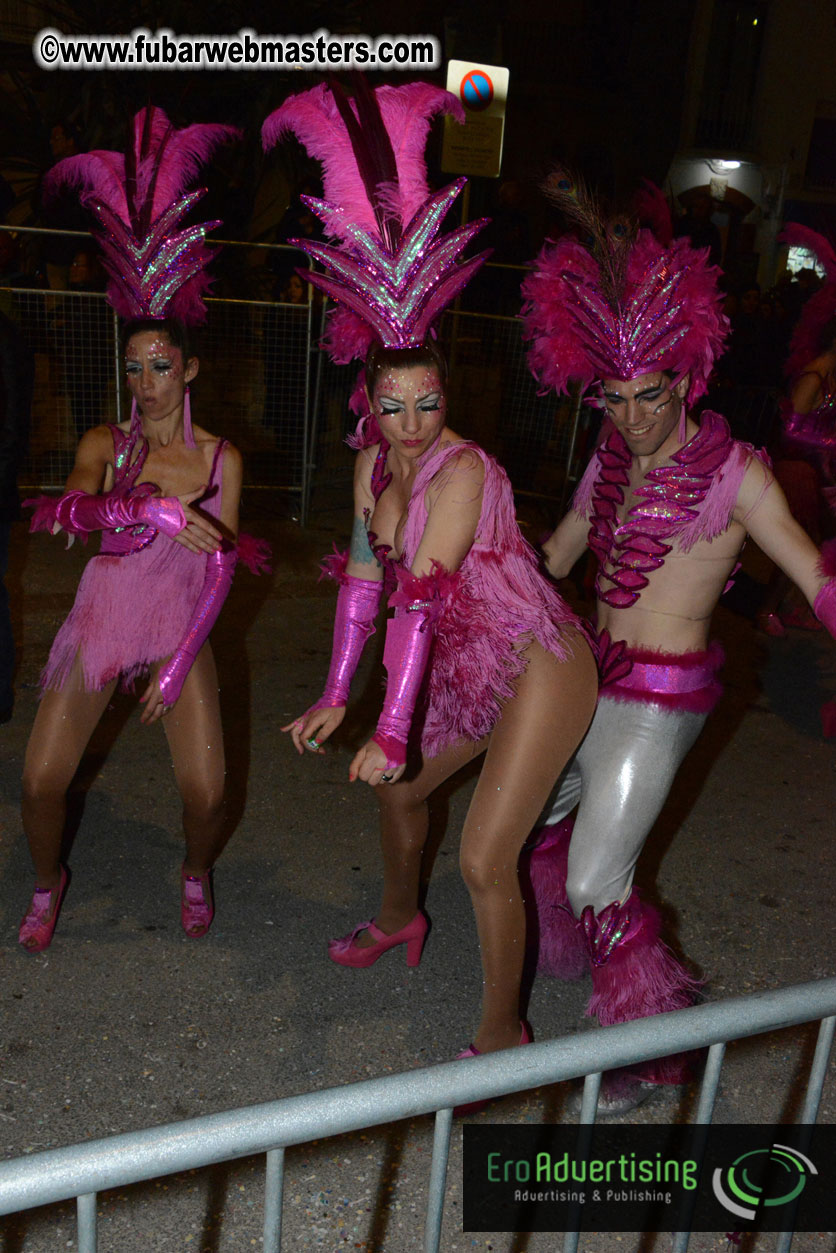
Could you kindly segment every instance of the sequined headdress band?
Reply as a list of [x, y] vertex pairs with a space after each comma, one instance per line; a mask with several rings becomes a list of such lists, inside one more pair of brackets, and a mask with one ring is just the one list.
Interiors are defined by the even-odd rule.
[[206, 233], [221, 223], [214, 221], [184, 227], [185, 217], [205, 193], [205, 189], [186, 193], [185, 188], [218, 145], [241, 134], [230, 126], [211, 124], [175, 129], [163, 111], [152, 106], [136, 114], [125, 154], [100, 149], [64, 159], [49, 171], [44, 183], [47, 194], [63, 184], [82, 188], [82, 201], [97, 219], [96, 236], [102, 251], [102, 262], [109, 275], [107, 297], [117, 313], [124, 318], [161, 318], [172, 316], [189, 325], [206, 320], [202, 296], [211, 283], [204, 270], [213, 253], [205, 244]]
[[585, 389], [602, 378], [626, 380], [663, 370], [677, 378], [690, 375], [688, 401], [694, 401], [705, 392], [713, 364], [728, 331], [728, 321], [721, 310], [722, 299], [718, 286], [719, 270], [708, 263], [707, 251], [694, 250], [686, 239], [672, 239], [672, 231], [657, 221], [657, 235], [624, 217], [605, 222], [594, 201], [561, 172], [550, 183], [550, 194], [579, 234], [545, 244], [533, 272], [523, 283], [525, 329], [531, 367], [538, 380], [563, 394], [573, 382]]

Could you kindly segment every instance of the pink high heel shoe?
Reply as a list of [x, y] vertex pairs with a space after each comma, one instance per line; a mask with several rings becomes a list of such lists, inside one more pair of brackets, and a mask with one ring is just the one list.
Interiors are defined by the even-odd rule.
[[29, 908], [20, 925], [18, 939], [21, 946], [31, 953], [39, 953], [48, 948], [51, 942], [69, 880], [67, 871], [62, 864], [60, 868], [60, 877], [58, 886], [53, 889], [35, 888]]
[[184, 932], [191, 938], [200, 938], [208, 932], [214, 916], [214, 904], [211, 880], [211, 869], [200, 876], [190, 876], [185, 873], [185, 869], [181, 866], [181, 921]]
[[[453, 1113], [455, 1117], [462, 1117], [480, 1112], [488, 1106], [494, 1098], [489, 1098], [484, 1100], [477, 1101], [455, 1107]], [[521, 1020], [521, 1034], [518, 1047], [532, 1043], [533, 1037], [529, 1026], [526, 1022]], [[483, 1055], [475, 1046], [471, 1045], [457, 1055], [456, 1060], [470, 1058]]]
[[[379, 929], [372, 920], [361, 923], [347, 936], [329, 941], [328, 954], [332, 961], [347, 967], [366, 968], [374, 964], [383, 953], [401, 944], [407, 944], [407, 966], [417, 967], [420, 961], [429, 923], [420, 909], [410, 922], [396, 933], [389, 935]], [[373, 945], [361, 947], [354, 943], [357, 936], [366, 929], [375, 941]]]

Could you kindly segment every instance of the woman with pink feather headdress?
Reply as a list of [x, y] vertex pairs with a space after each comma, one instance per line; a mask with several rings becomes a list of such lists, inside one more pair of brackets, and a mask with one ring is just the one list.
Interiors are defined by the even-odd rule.
[[181, 873], [181, 920], [187, 936], [205, 935], [214, 913], [210, 871], [228, 836], [223, 811], [224, 761], [216, 672], [207, 637], [229, 589], [236, 561], [241, 459], [236, 449], [191, 422], [189, 386], [200, 368], [187, 327], [206, 318], [201, 294], [208, 288], [206, 233], [217, 223], [183, 226], [183, 219], [204, 193], [184, 189], [215, 147], [238, 133], [224, 125], [196, 125], [177, 131], [159, 109], [147, 108], [135, 115], [126, 154], [98, 150], [60, 162], [49, 174], [50, 182], [81, 186], [83, 202], [95, 216], [111, 304], [123, 318], [124, 361], [133, 408], [128, 422], [95, 427], [83, 435], [63, 496], [36, 500], [32, 530], [64, 531], [69, 541], [101, 531], [101, 551], [87, 563], [71, 612], [57, 634], [42, 676], [43, 695], [27, 749], [23, 785], [23, 822], [36, 872], [36, 888], [19, 930], [19, 942], [32, 953], [50, 945], [69, 875], [60, 858], [68, 787], [87, 744], [120, 678], [125, 686], [152, 672], [142, 697], [144, 725], [163, 719], [182, 799], [186, 854]]
[[317, 754], [343, 720], [352, 674], [374, 625], [383, 591], [390, 593], [384, 659], [388, 677], [383, 710], [373, 737], [354, 755], [348, 779], [369, 782], [380, 804], [384, 868], [383, 900], [378, 914], [328, 946], [332, 961], [365, 968], [394, 946], [406, 945], [408, 965], [418, 965], [428, 926], [420, 905], [422, 855], [428, 832], [427, 799], [445, 780], [484, 751], [487, 755], [462, 834], [461, 866], [475, 909], [484, 974], [481, 1022], [465, 1056], [526, 1043], [531, 1035], [519, 1016], [526, 921], [516, 867], [527, 829], [592, 716], [595, 696], [595, 663], [577, 620], [543, 578], [516, 524], [510, 483], [494, 460], [448, 426], [446, 364], [433, 336], [433, 324], [485, 257], [457, 260], [482, 223], [467, 224], [439, 237], [442, 220], [461, 190], [464, 179], [429, 196], [423, 154], [431, 116], [442, 111], [461, 118], [461, 104], [446, 91], [421, 82], [370, 91], [361, 80], [354, 100], [324, 85], [288, 100], [264, 125], [266, 147], [291, 130], [324, 165], [324, 199], [307, 201], [335, 242], [300, 244], [328, 270], [309, 279], [336, 302], [326, 341], [336, 360], [365, 359], [365, 414], [355, 435], [354, 527], [350, 552], [331, 560], [330, 571], [340, 583], [331, 667], [321, 699], [287, 727], [299, 752]]
[[[836, 510], [836, 253], [827, 238], [800, 224], [788, 223], [780, 238], [789, 245], [808, 249], [825, 270], [825, 283], [803, 306], [784, 366], [789, 391], [781, 405], [781, 427], [774, 464], [775, 474], [785, 493], [792, 514], [817, 544], [833, 533]], [[820, 630], [820, 623], [798, 599], [787, 576], [776, 566], [757, 617], [758, 627], [770, 636], [784, 637], [787, 627]], [[822, 713], [828, 734], [833, 734], [836, 724], [830, 701]]]

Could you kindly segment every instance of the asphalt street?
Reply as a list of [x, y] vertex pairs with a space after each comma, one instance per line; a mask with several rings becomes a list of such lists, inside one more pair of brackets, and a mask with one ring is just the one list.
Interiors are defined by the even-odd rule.
[[[37, 678], [56, 629], [68, 611], [86, 553], [15, 527], [10, 583], [20, 655], [15, 717], [0, 729], [0, 1137], [4, 1158], [446, 1061], [468, 1044], [477, 1020], [481, 973], [472, 910], [457, 868], [457, 838], [476, 774], [451, 784], [436, 816], [447, 832], [436, 857], [426, 906], [434, 926], [420, 967], [408, 970], [399, 949], [367, 970], [345, 970], [327, 961], [325, 943], [375, 912], [380, 882], [375, 803], [370, 789], [346, 780], [351, 753], [371, 724], [379, 683], [370, 654], [356, 684], [360, 700], [332, 752], [299, 758], [278, 728], [305, 709], [320, 692], [330, 650], [334, 588], [316, 580], [317, 560], [346, 529], [344, 516], [327, 514], [305, 533], [289, 521], [256, 520], [253, 528], [274, 544], [275, 573], [259, 580], [241, 571], [212, 640], [219, 666], [235, 833], [215, 873], [217, 917], [207, 938], [190, 941], [180, 929], [178, 800], [162, 729], [141, 727], [135, 697], [116, 696], [74, 784], [70, 887], [53, 944], [43, 955], [29, 956], [16, 945], [16, 929], [31, 892], [31, 869], [19, 818], [20, 773], [37, 700]], [[796, 631], [779, 641], [755, 633], [746, 599], [765, 570], [750, 552], [737, 607], [719, 609], [715, 631], [727, 650], [726, 695], [685, 765], [640, 864], [639, 880], [659, 901], [715, 1000], [834, 975], [836, 741], [822, 739], [817, 709], [836, 694], [836, 646], [822, 634]], [[425, 1117], [288, 1151], [284, 1248], [418, 1253], [421, 1237], [433, 1124]], [[258, 1157], [117, 1190], [99, 1197], [100, 1249], [109, 1253], [237, 1253], [261, 1246], [263, 1160]], [[814, 1033], [806, 1026], [730, 1045], [715, 1120], [776, 1123], [796, 1114]], [[561, 1248], [560, 1236], [461, 1232], [461, 1131], [454, 1128], [442, 1249], [540, 1253]], [[0, 1218], [1, 1253], [48, 1253], [75, 1246], [74, 1206], [70, 1203]], [[540, 979], [533, 986], [529, 1016], [539, 1040], [576, 1031], [591, 986]], [[565, 1119], [565, 1084], [505, 1099], [475, 1119], [530, 1123]], [[636, 1122], [668, 1122], [693, 1114], [694, 1093], [666, 1092], [630, 1116]], [[580, 1238], [583, 1251], [668, 1249], [669, 1235], [587, 1235]], [[797, 1234], [794, 1253], [835, 1249], [833, 1233]], [[836, 1087], [831, 1066], [820, 1119], [836, 1121]], [[693, 1236], [695, 1253], [726, 1248], [723, 1232]], [[773, 1248], [765, 1237], [742, 1249]]]

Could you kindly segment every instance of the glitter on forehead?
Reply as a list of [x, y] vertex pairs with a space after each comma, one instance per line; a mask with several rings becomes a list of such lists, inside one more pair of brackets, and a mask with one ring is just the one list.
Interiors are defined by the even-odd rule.
[[389, 369], [380, 378], [375, 388], [375, 396], [383, 394], [396, 398], [405, 395], [412, 397], [429, 395], [435, 392], [442, 392], [440, 377], [435, 369], [428, 368], [419, 382], [415, 380], [416, 371], [411, 369]]

